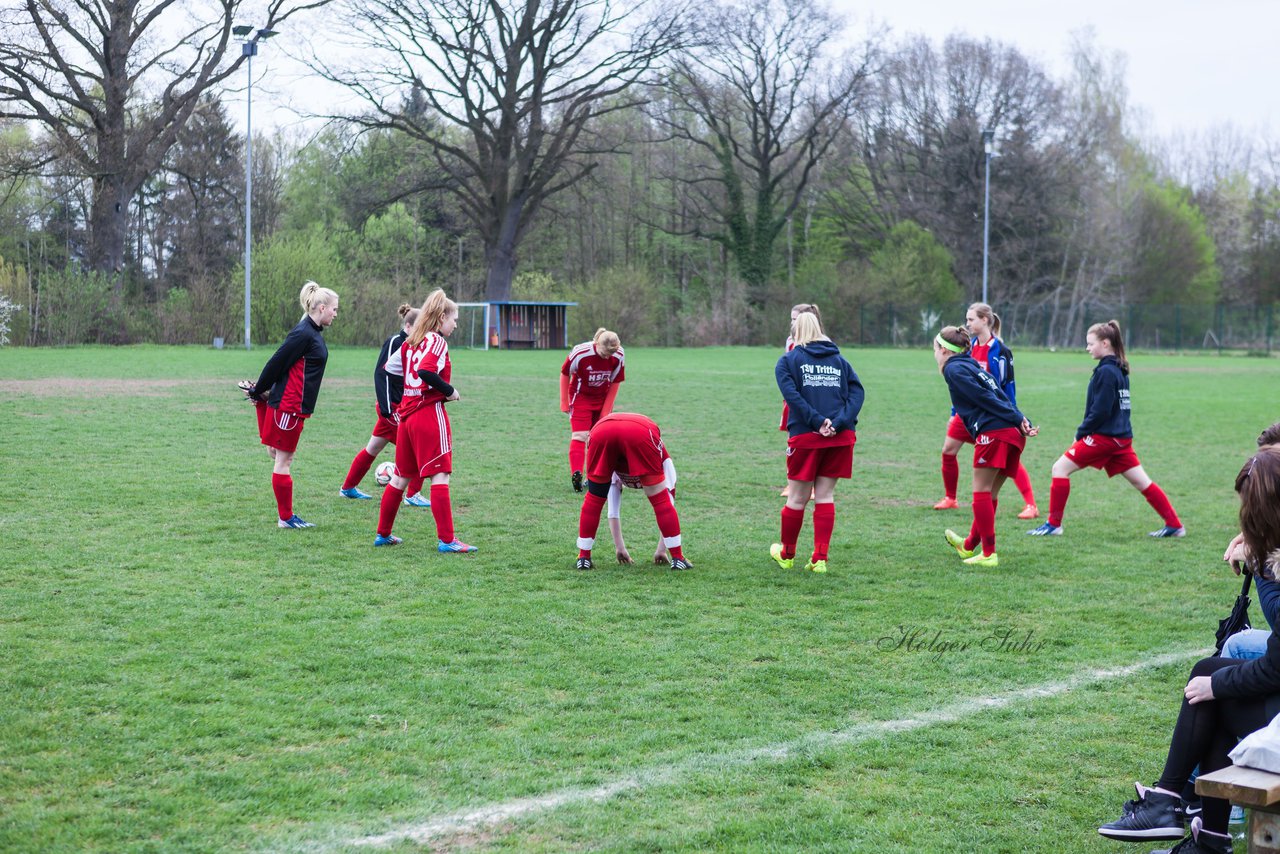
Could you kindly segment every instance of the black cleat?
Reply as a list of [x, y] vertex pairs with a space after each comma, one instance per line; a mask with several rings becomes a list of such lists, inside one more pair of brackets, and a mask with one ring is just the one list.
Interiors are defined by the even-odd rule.
[[592, 570], [594, 566], [592, 559], [581, 557], [576, 560], [576, 570]]
[[670, 563], [671, 570], [684, 570], [693, 569], [693, 564], [684, 558], [676, 558], [672, 557]]
[[580, 471], [574, 471], [572, 474], [572, 483], [574, 491], [581, 494], [584, 490], [584, 482], [583, 473]]

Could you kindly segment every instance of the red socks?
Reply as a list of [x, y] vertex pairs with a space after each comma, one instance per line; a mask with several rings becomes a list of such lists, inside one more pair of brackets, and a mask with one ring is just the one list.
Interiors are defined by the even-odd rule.
[[1183, 527], [1177, 515], [1163, 490], [1153, 481], [1148, 488], [1141, 493], [1150, 505], [1161, 517], [1167, 526], [1175, 528]]
[[1053, 477], [1051, 482], [1050, 505], [1047, 522], [1055, 527], [1060, 527], [1070, 492], [1070, 478]]
[[973, 497], [973, 505], [974, 525], [980, 538], [982, 546], [982, 554], [986, 556], [995, 553], [995, 509], [990, 492], [974, 492]]
[[798, 538], [803, 526], [804, 518], [804, 509], [796, 510], [784, 505], [781, 512], [781, 543], [783, 547], [783, 559], [789, 559], [794, 557]]
[[411, 496], [415, 495], [421, 492], [426, 478], [419, 476], [414, 478], [410, 479], [404, 494]]
[[435, 520], [438, 539], [447, 544], [452, 542], [456, 539], [451, 508], [450, 490], [447, 483], [441, 484], [431, 484], [430, 491], [431, 511]]
[[1036, 504], [1031, 478], [1023, 465], [1020, 462], [1014, 477], [1015, 484], [1023, 499], [1026, 504], [1032, 505]]
[[384, 489], [380, 503], [379, 520], [377, 530], [378, 535], [385, 537], [390, 536], [400, 506], [404, 495], [404, 490], [396, 489], [389, 483]]
[[668, 490], [664, 489], [648, 497], [653, 508], [659, 529], [669, 553], [673, 559], [683, 559], [680, 526], [677, 512]]
[[293, 484], [291, 475], [272, 473], [272, 487], [278, 506], [278, 515], [281, 520], [288, 520], [293, 516], [292, 505]]
[[586, 443], [578, 440], [571, 440], [569, 448], [569, 462], [571, 472], [579, 472], [584, 470], [585, 465]]
[[814, 533], [814, 548], [811, 560], [815, 562], [827, 559], [828, 550], [835, 522], [835, 503], [815, 503], [813, 515]]
[[342, 489], [349, 489], [358, 485], [366, 474], [376, 458], [368, 454], [367, 449], [361, 449], [352, 461], [349, 471], [342, 485]]
[[590, 558], [599, 524], [601, 513], [606, 503], [606, 498], [587, 492], [584, 498], [580, 513], [578, 546], [580, 558]]
[[957, 455], [942, 454], [942, 463], [941, 467], [945, 496], [952, 500], [956, 499], [959, 475], [959, 467]]

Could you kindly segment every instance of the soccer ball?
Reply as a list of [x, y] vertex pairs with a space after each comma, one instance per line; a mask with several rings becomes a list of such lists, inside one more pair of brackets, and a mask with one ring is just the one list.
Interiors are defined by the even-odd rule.
[[381, 486], [385, 486], [389, 484], [394, 476], [399, 475], [393, 461], [385, 461], [377, 466], [375, 470], [375, 480]]

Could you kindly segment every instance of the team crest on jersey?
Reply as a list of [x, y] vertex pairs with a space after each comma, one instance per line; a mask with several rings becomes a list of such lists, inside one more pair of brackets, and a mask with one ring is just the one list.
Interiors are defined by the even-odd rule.
[[1087, 446], [1091, 447], [1096, 446], [1092, 435], [1084, 437], [1084, 442]]
[[976, 440], [976, 445], [987, 445], [992, 443], [992, 438], [984, 433], [978, 436]]
[[791, 447], [788, 447], [786, 452], [788, 457], [792, 456], [794, 452], [795, 449]]

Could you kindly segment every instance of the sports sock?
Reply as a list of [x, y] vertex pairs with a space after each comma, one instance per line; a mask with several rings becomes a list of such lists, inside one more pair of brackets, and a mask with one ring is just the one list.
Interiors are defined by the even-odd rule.
[[1031, 479], [1024, 465], [1020, 463], [1014, 475], [1015, 484], [1025, 503], [1029, 505], [1035, 505], [1036, 503]]
[[451, 543], [456, 539], [454, 524], [451, 508], [450, 489], [447, 483], [431, 484], [430, 491], [431, 509], [436, 525], [438, 539], [446, 544]]
[[1053, 477], [1051, 482], [1050, 505], [1047, 522], [1055, 527], [1060, 527], [1070, 492], [1070, 478]]
[[571, 440], [569, 448], [569, 463], [571, 472], [576, 472], [583, 471], [585, 465], [586, 443], [578, 440]]
[[981, 530], [978, 521], [975, 508], [974, 515], [971, 524], [971, 528], [965, 540], [963, 545], [966, 550], [971, 551], [976, 550], [981, 542]]
[[995, 553], [995, 510], [990, 492], [975, 492], [973, 496], [973, 510], [975, 525], [979, 531], [982, 547], [982, 555], [989, 555]]
[[653, 508], [659, 529], [671, 558], [676, 559], [683, 559], [680, 526], [677, 512], [668, 490], [664, 489], [648, 497]]
[[377, 532], [379, 536], [390, 536], [402, 500], [405, 493], [403, 489], [397, 489], [389, 483], [384, 489], [380, 502], [379, 517]]
[[424, 486], [425, 478], [419, 476], [410, 479], [405, 492], [406, 495], [411, 496], [419, 494]]
[[580, 513], [578, 545], [580, 558], [590, 558], [602, 511], [606, 503], [606, 497], [588, 491], [584, 497]]
[[272, 473], [272, 487], [278, 506], [278, 515], [281, 520], [288, 520], [293, 516], [292, 505], [293, 482], [290, 474]]
[[790, 559], [794, 557], [798, 538], [803, 526], [805, 514], [803, 509], [793, 509], [785, 505], [781, 511], [781, 543], [783, 547], [782, 555], [784, 559]]
[[833, 502], [815, 503], [813, 516], [814, 536], [814, 547], [811, 560], [815, 562], [827, 559], [829, 545], [834, 528], [835, 520], [835, 506]]
[[352, 488], [358, 485], [366, 474], [376, 458], [368, 454], [367, 450], [362, 448], [354, 458], [342, 486], [344, 490]]
[[1183, 527], [1177, 515], [1163, 490], [1153, 481], [1142, 494], [1149, 504], [1161, 517], [1167, 526], [1175, 528]]
[[957, 496], [959, 473], [959, 466], [957, 456], [943, 453], [941, 467], [945, 496], [953, 501]]

